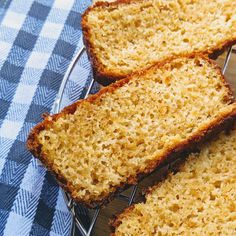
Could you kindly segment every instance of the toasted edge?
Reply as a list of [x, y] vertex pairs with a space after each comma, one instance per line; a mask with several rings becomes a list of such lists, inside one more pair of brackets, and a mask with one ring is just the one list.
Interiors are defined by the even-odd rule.
[[[130, 4], [138, 1], [132, 0], [117, 0], [114, 2], [98, 2], [91, 6], [83, 13], [81, 23], [83, 34], [83, 40], [89, 57], [92, 64], [94, 77], [96, 81], [104, 86], [106, 86], [116, 81], [128, 76], [128, 74], [124, 74], [117, 70], [110, 70], [106, 68], [100, 60], [95, 51], [95, 48], [93, 44], [90, 39], [91, 30], [87, 23], [87, 16], [90, 12], [99, 7], [105, 8], [110, 7], [118, 8], [119, 4]], [[226, 48], [231, 46], [236, 43], [236, 38], [232, 38], [232, 40], [225, 40], [224, 42], [220, 43], [213, 48], [202, 51], [197, 50], [192, 52], [191, 54], [199, 54], [197, 53], [208, 55], [215, 59], [224, 52]], [[188, 55], [188, 53], [179, 54], [170, 56], [163, 60], [155, 61], [151, 63], [151, 67], [157, 63], [163, 61], [170, 60], [174, 56], [183, 57]], [[142, 70], [149, 69], [150, 65], [140, 69]], [[137, 72], [138, 70], [133, 71]], [[144, 0], [137, 0], [140, 1]]]
[[[136, 177], [130, 177], [127, 181], [120, 184], [114, 191], [110, 192], [107, 196], [100, 200], [94, 201], [85, 201], [82, 199], [75, 197], [73, 193], [73, 186], [68, 183], [66, 179], [62, 174], [58, 174], [53, 170], [52, 163], [49, 163], [45, 154], [41, 150], [41, 145], [37, 142], [37, 137], [40, 132], [49, 126], [52, 122], [57, 120], [66, 114], [73, 114], [82, 102], [92, 102], [98, 99], [104, 94], [108, 93], [112, 93], [117, 89], [129, 82], [134, 77], [130, 76], [114, 83], [109, 86], [102, 89], [96, 94], [92, 95], [86, 99], [80, 100], [64, 108], [60, 113], [45, 117], [44, 121], [35, 126], [30, 133], [27, 140], [27, 147], [32, 154], [39, 159], [56, 178], [59, 182], [59, 185], [66, 190], [77, 203], [81, 203], [90, 208], [96, 208], [94, 207], [105, 205], [113, 199], [116, 194], [122, 191], [131, 185], [135, 184], [144, 177], [151, 173], [157, 168], [175, 159], [184, 152], [191, 152], [197, 144], [209, 139], [211, 136], [216, 134], [230, 126], [236, 119], [236, 106], [230, 114], [222, 114], [222, 116], [217, 118], [202, 130], [201, 130], [193, 136], [181, 143], [176, 147], [167, 151], [160, 160], [154, 160], [146, 167], [144, 171], [139, 173]], [[196, 55], [194, 54], [184, 58], [202, 58], [209, 62], [218, 72], [224, 84], [228, 89], [228, 96], [227, 98], [232, 104], [234, 100], [231, 89], [222, 74], [219, 66], [213, 61], [203, 55]], [[169, 60], [164, 61], [154, 65], [147, 70], [140, 71], [133, 74], [134, 75], [141, 75], [147, 73], [149, 70], [161, 67], [167, 63], [172, 62]], [[173, 60], [180, 57], [173, 57]]]

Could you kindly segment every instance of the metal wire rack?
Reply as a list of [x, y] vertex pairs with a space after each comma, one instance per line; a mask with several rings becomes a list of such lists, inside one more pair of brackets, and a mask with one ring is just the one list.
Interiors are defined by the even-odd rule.
[[[100, 207], [94, 208], [92, 218], [88, 229], [83, 225], [82, 221], [77, 213], [76, 209], [78, 206], [76, 202], [75, 203], [66, 192], [62, 190], [65, 202], [72, 216], [72, 224], [71, 235], [74, 236], [77, 228], [82, 235], [85, 236], [90, 236], [95, 225], [95, 224], [100, 212]], [[82, 55], [85, 51], [85, 47], [83, 45], [80, 50], [78, 52], [74, 59], [69, 66], [68, 70], [66, 72], [61, 85], [56, 99], [52, 110], [52, 113], [57, 113], [61, 110], [62, 102], [62, 98], [66, 85], [73, 70], [76, 64], [81, 57]], [[120, 193], [117, 197], [127, 202], [128, 207], [129, 206], [133, 203], [137, 190], [138, 185], [133, 185], [129, 196], [124, 195]], [[232, 51], [232, 47], [230, 47], [227, 52], [222, 69], [222, 73], [225, 74], [227, 68], [231, 57]], [[89, 94], [90, 94], [95, 82], [93, 78], [92, 78], [87, 88], [84, 98], [87, 98]]]

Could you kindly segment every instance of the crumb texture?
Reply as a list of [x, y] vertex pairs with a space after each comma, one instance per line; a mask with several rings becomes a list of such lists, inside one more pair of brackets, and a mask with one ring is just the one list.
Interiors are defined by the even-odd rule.
[[220, 117], [226, 116], [236, 109], [236, 104], [232, 102], [232, 98], [219, 70], [207, 60], [200, 57], [195, 58], [179, 58], [160, 67], [153, 67], [143, 74], [134, 76], [127, 83], [111, 92], [106, 92], [92, 101], [85, 100], [79, 104], [74, 114], [64, 114], [57, 120], [50, 123], [37, 137], [37, 141], [42, 147], [42, 154], [47, 158], [47, 162], [51, 164], [54, 171], [65, 178], [71, 187], [73, 197], [87, 202], [102, 200], [121, 185], [135, 179], [139, 173], [147, 171], [152, 165], [160, 160], [171, 150], [198, 133], [206, 129]]
[[214, 50], [221, 47], [226, 41], [236, 41], [236, 0], [214, 0], [210, 1], [206, 0], [144, 0], [142, 1], [131, 1], [131, 4], [125, 3], [113, 4], [109, 6], [98, 6], [91, 9], [85, 17], [85, 25], [89, 30], [89, 34], [88, 39], [92, 47], [91, 51], [93, 55], [100, 64], [99, 71], [111, 75], [124, 76], [132, 72], [151, 65], [155, 62], [161, 61], [174, 55], [188, 54], [194, 52], [202, 52]]
[[167, 179], [154, 187], [146, 197], [146, 203], [135, 204], [133, 209], [127, 210], [119, 216], [118, 220], [120, 224], [115, 231], [115, 236], [142, 236], [151, 235], [164, 236], [193, 235], [200, 236], [204, 235], [221, 236], [229, 236], [236, 235], [236, 171], [236, 129], [229, 135], [222, 134], [217, 140], [204, 146], [200, 154], [191, 155], [178, 173], [169, 175]]

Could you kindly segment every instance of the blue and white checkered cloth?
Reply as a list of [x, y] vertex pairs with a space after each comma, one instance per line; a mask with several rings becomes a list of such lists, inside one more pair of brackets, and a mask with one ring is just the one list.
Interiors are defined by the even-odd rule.
[[[50, 112], [64, 74], [69, 64], [81, 45], [81, 28], [80, 24], [81, 14], [90, 4], [90, 0], [40, 0], [36, 1], [30, 0], [0, 0], [0, 130], [0, 235], [10, 236], [41, 235], [50, 235], [54, 236], [69, 235], [71, 226], [71, 216], [66, 207], [61, 193], [55, 181], [51, 176], [32, 156], [25, 148], [25, 143], [30, 129], [37, 123], [41, 121], [41, 113]], [[75, 70], [78, 80], [74, 74], [68, 85], [68, 93], [67, 100], [73, 100], [73, 93], [77, 96], [82, 93], [90, 72], [88, 61], [85, 56]]]

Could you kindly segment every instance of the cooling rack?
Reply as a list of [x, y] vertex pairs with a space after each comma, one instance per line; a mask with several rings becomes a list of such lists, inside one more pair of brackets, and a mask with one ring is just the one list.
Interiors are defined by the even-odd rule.
[[[100, 206], [92, 210], [88, 210], [91, 217], [90, 223], [88, 228], [85, 227], [84, 222], [83, 224], [84, 219], [82, 219], [78, 213], [78, 209], [79, 207], [77, 203], [71, 199], [69, 195], [62, 189], [63, 196], [66, 204], [72, 216], [72, 223], [71, 236], [75, 236], [77, 230], [84, 236], [89, 236], [91, 235], [100, 212]], [[58, 113], [62, 108], [62, 99], [65, 89], [66, 85], [73, 70], [76, 64], [81, 57], [85, 53], [85, 48], [83, 45], [73, 60], [70, 65], [63, 79], [56, 99], [51, 113]], [[123, 201], [125, 201], [127, 206], [130, 206], [134, 201], [135, 196], [139, 185], [133, 185], [130, 192], [128, 196], [121, 193], [117, 195], [117, 198]], [[225, 74], [233, 51], [235, 52], [235, 48], [229, 47], [227, 52], [224, 61], [222, 69], [222, 73]], [[84, 94], [83, 98], [87, 98], [91, 92], [95, 83], [93, 76], [86, 88], [85, 96]]]

